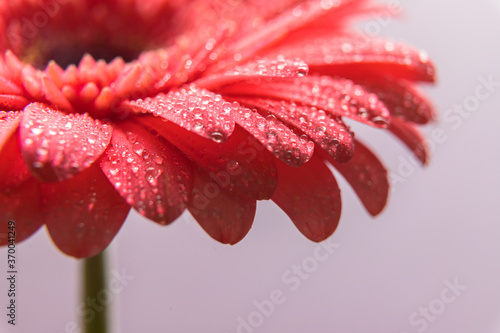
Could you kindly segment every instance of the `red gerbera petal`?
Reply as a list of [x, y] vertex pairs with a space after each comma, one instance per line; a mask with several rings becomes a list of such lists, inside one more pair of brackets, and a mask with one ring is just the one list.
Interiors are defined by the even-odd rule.
[[319, 108], [328, 112], [335, 116], [344, 116], [375, 127], [386, 127], [390, 118], [389, 112], [384, 104], [378, 100], [377, 96], [368, 92], [362, 87], [353, 83], [352, 81], [344, 79], [334, 79], [324, 76], [311, 76], [305, 78], [268, 83], [231, 85], [222, 89], [222, 93], [240, 96], [246, 95], [267, 97], [279, 100], [287, 100]]
[[235, 244], [241, 240], [248, 232], [252, 225], [256, 209], [256, 201], [247, 197], [242, 196], [220, 186], [205, 171], [199, 170], [195, 172], [195, 183], [193, 192], [188, 208], [191, 214], [205, 231], [212, 237], [218, 241], [225, 244]]
[[[266, 22], [265, 29], [258, 29], [254, 32], [248, 34], [244, 34], [238, 41], [234, 47], [233, 52], [240, 55], [244, 59], [245, 59], [281, 39], [289, 33], [297, 29], [305, 27], [322, 17], [326, 17], [329, 13], [335, 21], [337, 6], [341, 4], [341, 6], [348, 6], [352, 3], [359, 3], [364, 1], [346, 1], [342, 3], [328, 2], [317, 0], [308, 0], [306, 1], [298, 1], [295, 6], [289, 8], [283, 12]], [[299, 56], [298, 58], [304, 59]], [[290, 57], [293, 59], [296, 57]]]
[[208, 89], [211, 89], [223, 86], [228, 84], [232, 84], [243, 81], [253, 81], [258, 80], [259, 82], [276, 78], [283, 78], [304, 77], [308, 72], [308, 67], [306, 63], [300, 60], [290, 60], [281, 56], [276, 59], [260, 59], [256, 61], [247, 63], [245, 65], [237, 66], [225, 73], [211, 76], [198, 80], [196, 84], [201, 87]]
[[311, 150], [313, 147], [312, 142], [308, 142], [309, 138], [340, 162], [347, 162], [352, 156], [354, 149], [351, 132], [349, 130], [338, 117], [333, 117], [327, 114], [323, 110], [319, 110], [315, 107], [304, 106], [284, 101], [261, 99], [239, 98], [241, 102], [246, 104], [269, 112], [280, 118], [284, 122], [292, 126], [305, 133], [306, 137], [300, 139], [309, 145]]
[[376, 94], [390, 112], [392, 116], [400, 117], [409, 122], [421, 124], [425, 124], [434, 119], [434, 111], [428, 100], [421, 94], [408, 82], [404, 80], [395, 80], [381, 77], [371, 81], [370, 78], [363, 80], [360, 83], [369, 91]]
[[[0, 245], [6, 245], [8, 238], [7, 232], [8, 230], [7, 225], [8, 221], [15, 221], [15, 241], [19, 242], [27, 238], [39, 229], [46, 222], [41, 212], [41, 207], [38, 183], [31, 175], [22, 157], [17, 132], [3, 145], [0, 154], [0, 160], [10, 162], [8, 163], [0, 163], [0, 224], [2, 228], [0, 231]], [[4, 134], [4, 128], [1, 128], [0, 134]]]
[[101, 168], [106, 176], [123, 198], [141, 214], [161, 224], [167, 224], [175, 220], [183, 211], [192, 189], [192, 183], [191, 166], [184, 156], [177, 150], [160, 137], [155, 136], [137, 124], [127, 121], [115, 128], [110, 146], [107, 151], [106, 156], [101, 157]]
[[290, 167], [281, 162], [277, 162], [279, 177], [278, 186], [272, 198], [272, 199], [290, 218], [302, 234], [312, 241], [319, 242], [324, 240], [330, 236], [337, 228], [341, 212], [341, 203], [340, 190], [332, 173], [325, 164], [323, 160], [315, 155], [310, 161], [299, 168]]
[[434, 67], [425, 53], [406, 45], [385, 40], [368, 38], [360, 35], [334, 35], [328, 34], [310, 39], [310, 35], [305, 35], [303, 39], [287, 41], [282, 47], [274, 49], [268, 56], [273, 56], [274, 52], [303, 59], [309, 66], [311, 72], [345, 77], [353, 80], [362, 79], [367, 76], [377, 75], [383, 77], [390, 77], [415, 81], [422, 81], [433, 82], [435, 73]]
[[22, 118], [22, 112], [10, 112], [0, 111], [0, 153], [4, 146], [13, 134], [17, 129]]
[[428, 154], [427, 145], [425, 139], [417, 129], [415, 125], [413, 124], [397, 118], [393, 118], [389, 127], [389, 130], [401, 140], [423, 164], [427, 164]]
[[342, 174], [352, 187], [369, 213], [374, 216], [380, 213], [385, 206], [388, 198], [389, 190], [389, 184], [386, 170], [382, 164], [372, 152], [357, 140], [355, 142], [355, 152], [353, 158], [345, 164], [339, 163], [325, 154], [324, 157]]
[[197, 165], [209, 172], [210, 176], [222, 187], [231, 192], [257, 200], [269, 199], [275, 190], [277, 182], [277, 173], [273, 156], [267, 152], [265, 147], [252, 137], [244, 132], [241, 128], [236, 127], [234, 132], [225, 143], [218, 143], [202, 138], [169, 122], [159, 122], [152, 117], [142, 117], [137, 120], [154, 129], [170, 142], [177, 147]]
[[173, 91], [167, 94], [160, 94], [153, 98], [148, 98], [142, 100], [127, 102], [124, 104], [130, 106], [139, 112], [146, 113], [150, 113], [170, 121], [188, 130], [215, 141], [220, 142], [225, 141], [234, 130], [234, 119], [231, 113], [232, 109], [231, 104], [225, 101], [219, 96], [206, 90], [198, 88], [193, 85], [188, 87]]
[[[37, 231], [45, 222], [42, 211], [37, 181], [33, 177], [15, 187], [3, 188], [0, 192], [0, 224], [1, 228], [0, 235], [0, 245], [4, 245], [8, 244], [8, 238], [14, 238], [16, 242], [20, 242], [27, 238]], [[15, 237], [8, 237], [8, 229], [7, 224], [10, 220], [15, 222]], [[29, 206], [25, 205], [29, 202]]]
[[20, 127], [20, 132], [23, 155], [33, 174], [43, 181], [60, 181], [70, 178], [88, 167], [97, 160], [107, 147], [111, 137], [112, 127], [93, 119], [86, 114], [65, 114], [45, 105], [37, 103], [32, 103], [26, 107]]
[[22, 94], [22, 90], [15, 84], [11, 81], [6, 78], [0, 76], [0, 94], [11, 95], [20, 95]]
[[48, 230], [54, 242], [66, 254], [79, 258], [90, 257], [99, 253], [107, 247], [117, 233], [129, 212], [130, 208], [109, 182], [96, 163], [88, 168], [72, 178], [60, 183], [46, 183], [41, 185], [41, 197]]
[[269, 115], [265, 118], [257, 113], [248, 109], [239, 108], [239, 110], [235, 117], [237, 123], [261, 143], [272, 153], [278, 158], [287, 164], [293, 166], [299, 166], [307, 162], [313, 154], [314, 148], [314, 144], [306, 139], [301, 138], [288, 127], [276, 119], [274, 115]]
[[22, 96], [6, 94], [0, 94], [0, 107], [5, 110], [20, 110], [30, 102], [27, 99]]

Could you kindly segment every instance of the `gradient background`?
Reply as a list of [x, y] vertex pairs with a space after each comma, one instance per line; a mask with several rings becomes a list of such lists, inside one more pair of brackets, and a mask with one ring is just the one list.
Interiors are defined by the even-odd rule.
[[[403, 182], [395, 183], [388, 207], [375, 219], [369, 217], [347, 184], [339, 177], [343, 195], [343, 214], [339, 228], [330, 240], [340, 246], [305, 279], [295, 291], [282, 277], [293, 266], [308, 262], [318, 245], [310, 242], [300, 235], [284, 213], [271, 203], [260, 203], [254, 226], [247, 237], [235, 247], [223, 246], [214, 241], [187, 215], [169, 227], [160, 227], [135, 214], [131, 215], [110, 248], [111, 270], [124, 271], [135, 278], [114, 298], [113, 325], [115, 332], [133, 333], [137, 332], [272, 333], [278, 332], [405, 333], [419, 332], [440, 333], [500, 332], [500, 153], [499, 144], [500, 86], [494, 93], [458, 124], [444, 119], [424, 129], [431, 138], [434, 130], [441, 129], [445, 139], [435, 143], [430, 166], [426, 168], [416, 167], [406, 171]], [[473, 95], [481, 77], [491, 76], [500, 83], [500, 1], [400, 0], [407, 13], [401, 19], [378, 25], [382, 35], [407, 41], [428, 51], [438, 67], [439, 83], [436, 88], [424, 87], [442, 114], [448, 112], [455, 103], [461, 104]], [[0, 332], [53, 333], [74, 332], [65, 325], [78, 320], [76, 311], [79, 300], [79, 262], [58, 252], [43, 228], [34, 237], [18, 246], [18, 325], [14, 328], [6, 323], [5, 310], [0, 311]], [[388, 134], [358, 126], [356, 133], [377, 152], [390, 170], [397, 173], [409, 159], [409, 153]], [[238, 331], [238, 318], [256, 318], [254, 301], [268, 300], [274, 289], [282, 290], [285, 300], [257, 327]], [[467, 287], [455, 300], [440, 310], [439, 300], [446, 287], [445, 281], [455, 281]], [[422, 307], [434, 306], [441, 313], [426, 324], [411, 325], [409, 318]], [[7, 281], [0, 276], [0, 304], [6, 305]], [[0, 272], [6, 272], [6, 249], [0, 250]], [[360, 24], [362, 31], [368, 25]]]

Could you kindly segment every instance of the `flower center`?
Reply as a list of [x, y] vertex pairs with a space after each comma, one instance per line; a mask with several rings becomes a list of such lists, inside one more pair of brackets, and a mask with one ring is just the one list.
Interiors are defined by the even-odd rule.
[[115, 0], [95, 1], [52, 0], [43, 2], [23, 0], [10, 3], [0, 9], [0, 17], [6, 22], [4, 35], [1, 39], [0, 48], [11, 49], [23, 62], [31, 64], [38, 69], [42, 69], [52, 60], [64, 68], [71, 64], [77, 64], [84, 54], [88, 53], [96, 59], [102, 59], [108, 62], [117, 57], [121, 57], [128, 62], [136, 59], [142, 51], [162, 47], [170, 42], [168, 33], [171, 23], [173, 8], [165, 3], [134, 0], [126, 1]]

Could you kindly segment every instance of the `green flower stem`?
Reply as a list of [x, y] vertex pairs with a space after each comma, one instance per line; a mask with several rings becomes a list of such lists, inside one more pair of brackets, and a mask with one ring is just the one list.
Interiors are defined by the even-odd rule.
[[81, 319], [84, 333], [104, 333], [108, 332], [107, 315], [108, 310], [106, 301], [103, 302], [103, 295], [106, 288], [105, 256], [104, 251], [93, 257], [84, 259], [83, 275], [83, 302], [85, 305], [85, 310]]

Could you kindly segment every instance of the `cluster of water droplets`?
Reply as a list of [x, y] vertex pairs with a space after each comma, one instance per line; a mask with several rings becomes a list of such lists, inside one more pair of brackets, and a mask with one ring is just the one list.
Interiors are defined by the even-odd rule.
[[308, 65], [303, 61], [299, 59], [292, 60], [279, 54], [276, 58], [262, 58], [237, 66], [231, 68], [230, 70], [220, 74], [211, 75], [196, 81], [196, 85], [209, 89], [217, 88], [226, 85], [241, 82], [253, 82], [257, 83], [264, 82], [279, 78], [284, 78], [303, 77], [307, 75], [309, 71]]
[[426, 100], [409, 84], [405, 82], [396, 82], [393, 80], [388, 79], [384, 81], [382, 80], [375, 83], [366, 83], [366, 84], [370, 90], [377, 94], [377, 95], [391, 111], [391, 115], [400, 117], [408, 121], [420, 124], [424, 124], [433, 118], [433, 113], [432, 108]]
[[268, 56], [275, 54], [284, 55], [287, 57], [297, 57], [306, 61], [309, 66], [340, 65], [356, 63], [378, 64], [393, 64], [402, 66], [408, 68], [419, 75], [419, 80], [432, 81], [435, 71], [433, 66], [426, 52], [411, 47], [402, 43], [398, 43], [382, 39], [369, 38], [360, 34], [346, 34], [341, 36], [336, 35], [302, 38], [292, 42], [276, 51], [276, 53], [270, 52]]
[[307, 136], [300, 136], [295, 133], [288, 127], [280, 121], [271, 113], [265, 117], [256, 112], [246, 108], [240, 108], [236, 118], [236, 122], [263, 144], [266, 148], [278, 158], [288, 164], [294, 166], [300, 166], [310, 159], [314, 150], [314, 143], [309, 140]]
[[305, 78], [284, 80], [279, 82], [265, 83], [254, 86], [248, 85], [237, 88], [241, 91], [244, 90], [255, 95], [294, 101], [302, 104], [316, 107], [325, 111], [334, 116], [339, 116], [351, 118], [355, 120], [372, 126], [381, 127], [386, 127], [390, 120], [390, 114], [384, 105], [375, 94], [367, 92], [363, 87], [355, 84], [350, 80], [338, 78], [334, 79], [324, 76], [310, 76]]
[[263, 77], [273, 77], [277, 78], [296, 77], [301, 77], [306, 76], [309, 70], [308, 65], [303, 61], [299, 59], [292, 60], [288, 59], [283, 56], [279, 56], [275, 59], [271, 59], [263, 58], [253, 61], [241, 66], [237, 66], [225, 74], [226, 75], [242, 77], [256, 76]]
[[[179, 166], [165, 155], [165, 150], [145, 144], [144, 139], [131, 131], [122, 132], [115, 131], [112, 143], [107, 153], [107, 159], [104, 159], [102, 167], [107, 177], [129, 205], [133, 206], [139, 213], [160, 223], [166, 223], [169, 219], [170, 207], [179, 205], [187, 200], [187, 180], [189, 176], [186, 170], [181, 170]], [[151, 140], [158, 140], [157, 137]]]
[[69, 178], [82, 170], [87, 168], [99, 158], [109, 144], [112, 133], [112, 127], [93, 119], [87, 114], [65, 114], [38, 103], [33, 103], [26, 107], [21, 126], [21, 143], [24, 157], [33, 171], [40, 174], [47, 172], [54, 173], [46, 177], [55, 177], [59, 181]]
[[279, 101], [268, 99], [252, 100], [250, 103], [275, 115], [282, 121], [298, 129], [303, 133], [300, 139], [308, 140], [313, 147], [315, 142], [317, 144], [330, 155], [341, 161], [348, 161], [352, 155], [354, 147], [352, 140], [352, 135], [349, 130], [338, 117], [333, 117], [323, 110], [312, 106], [302, 105], [287, 101]]
[[224, 142], [234, 130], [234, 119], [232, 113], [233, 107], [231, 103], [225, 101], [221, 96], [204, 89], [192, 85], [172, 91], [167, 94], [159, 94], [155, 97], [137, 100], [128, 103], [143, 113], [151, 113], [164, 119], [172, 122], [188, 130], [210, 139], [216, 142]]
[[354, 156], [348, 164], [337, 164], [333, 161], [335, 168], [346, 178], [358, 195], [369, 212], [373, 215], [377, 214], [384, 207], [387, 197], [388, 189], [387, 172], [376, 156], [358, 141], [356, 143], [356, 152]]
[[354, 62], [377, 63], [392, 63], [408, 67], [421, 73], [423, 79], [428, 79], [434, 76], [434, 68], [426, 52], [416, 49], [405, 44], [379, 39], [368, 38], [360, 35], [343, 38], [339, 38], [332, 42], [318, 41], [322, 46], [321, 47], [324, 53], [324, 58], [329, 53], [334, 55], [331, 62], [339, 63]]

